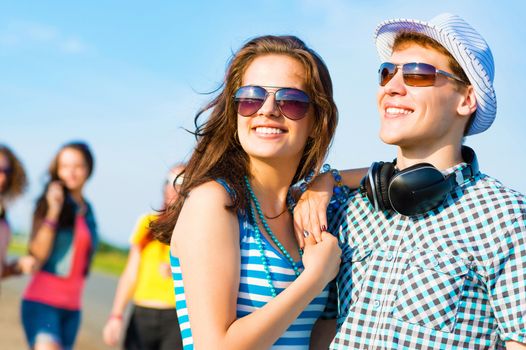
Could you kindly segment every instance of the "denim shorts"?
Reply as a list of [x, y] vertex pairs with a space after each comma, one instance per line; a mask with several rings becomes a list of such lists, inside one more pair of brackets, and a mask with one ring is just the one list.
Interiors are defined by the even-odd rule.
[[79, 328], [81, 315], [79, 310], [68, 310], [55, 307], [41, 303], [27, 300], [23, 300], [21, 307], [22, 322], [28, 344], [33, 348], [36, 343], [44, 343], [53, 342], [58, 344], [65, 350], [72, 349], [74, 344], [77, 333]]

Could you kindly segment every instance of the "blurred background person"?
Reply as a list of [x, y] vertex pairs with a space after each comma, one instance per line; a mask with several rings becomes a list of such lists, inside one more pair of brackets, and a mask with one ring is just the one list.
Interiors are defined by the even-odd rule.
[[7, 220], [6, 206], [10, 202], [21, 195], [27, 187], [27, 179], [25, 171], [22, 164], [11, 149], [5, 145], [0, 144], [0, 274], [1, 278], [22, 273], [28, 273], [32, 271], [36, 260], [30, 256], [24, 256], [10, 263], [7, 262], [7, 250], [12, 235], [9, 224]]
[[[110, 346], [117, 346], [120, 342], [123, 331], [123, 315], [129, 302], [133, 297], [133, 306], [124, 341], [124, 350], [171, 350], [182, 349], [181, 336], [179, 330], [169, 262], [169, 246], [162, 243], [155, 239], [149, 227], [151, 222], [157, 218], [157, 213], [150, 213], [141, 217], [130, 240], [130, 247], [127, 264], [120, 278], [116, 291], [112, 309], [103, 331], [103, 338], [105, 343]], [[164, 184], [163, 191], [163, 209], [176, 199], [184, 176], [178, 176], [183, 170], [185, 166], [178, 164], [171, 169]]]
[[52, 161], [49, 168], [49, 181], [37, 202], [33, 217], [33, 222], [29, 248], [30, 253], [37, 259], [39, 270], [32, 278], [24, 293], [21, 309], [23, 325], [27, 341], [32, 349], [41, 350], [72, 349], [79, 329], [81, 317], [81, 299], [85, 281], [97, 245], [98, 235], [92, 207], [83, 195], [84, 184], [92, 174], [94, 166], [94, 158], [87, 144], [80, 142], [71, 142], [62, 146]]

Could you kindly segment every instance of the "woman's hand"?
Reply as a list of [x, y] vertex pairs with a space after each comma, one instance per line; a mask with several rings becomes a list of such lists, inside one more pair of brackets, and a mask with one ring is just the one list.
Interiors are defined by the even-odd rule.
[[17, 265], [20, 272], [27, 275], [31, 274], [37, 270], [38, 268], [38, 261], [34, 257], [30, 255], [20, 257], [17, 261]]
[[307, 245], [318, 243], [322, 241], [322, 232], [328, 228], [326, 211], [333, 192], [334, 181], [331, 174], [328, 172], [319, 175], [312, 181], [308, 188], [301, 196], [294, 210], [293, 217], [295, 234], [299, 245], [302, 249]]
[[44, 264], [47, 260], [53, 248], [60, 215], [64, 202], [64, 191], [60, 181], [54, 181], [49, 184], [45, 194], [46, 202], [48, 206], [46, 214], [43, 218], [35, 218], [33, 222], [32, 235], [29, 245], [29, 251], [31, 255], [37, 259], [38, 264]]
[[[327, 209], [333, 193], [333, 188], [336, 184], [333, 176], [330, 171], [319, 175], [311, 182], [307, 189], [300, 197], [294, 211], [294, 224], [295, 234], [301, 249], [306, 245], [318, 243], [322, 240], [322, 232], [328, 228], [327, 215]], [[351, 189], [355, 189], [359, 187], [362, 178], [367, 174], [368, 168], [358, 168], [356, 169], [344, 170], [340, 172], [341, 180], [343, 184]]]
[[170, 264], [166, 263], [162, 262], [164, 263], [160, 263], [159, 268], [159, 273], [161, 277], [166, 279], [170, 279], [172, 275], [171, 274], [171, 269]]
[[118, 317], [110, 317], [106, 323], [103, 332], [103, 339], [105, 344], [109, 346], [114, 347], [118, 345], [121, 337], [123, 326], [123, 322], [122, 318]]
[[64, 201], [64, 191], [62, 185], [60, 181], [54, 181], [49, 184], [46, 194], [46, 199], [48, 206], [48, 213], [50, 213], [54, 216], [58, 217], [62, 209]]
[[325, 231], [321, 233], [321, 239], [320, 243], [306, 246], [304, 252], [302, 259], [305, 269], [303, 273], [307, 273], [310, 274], [319, 280], [322, 284], [322, 288], [335, 278], [338, 273], [341, 261], [341, 250], [338, 244], [337, 238]]

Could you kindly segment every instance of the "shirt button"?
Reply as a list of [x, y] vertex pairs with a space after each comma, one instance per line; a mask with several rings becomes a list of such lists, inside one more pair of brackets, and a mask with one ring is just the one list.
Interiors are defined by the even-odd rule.
[[393, 259], [393, 254], [389, 253], [388, 254], [386, 258], [389, 262], [390, 261]]
[[373, 304], [375, 308], [379, 308], [380, 306], [380, 302], [379, 300], [375, 300]]

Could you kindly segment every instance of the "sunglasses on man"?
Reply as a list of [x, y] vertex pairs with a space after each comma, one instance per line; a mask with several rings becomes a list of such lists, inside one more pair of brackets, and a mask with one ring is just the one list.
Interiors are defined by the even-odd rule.
[[385, 62], [380, 65], [378, 72], [380, 86], [384, 86], [395, 76], [399, 69], [401, 69], [404, 83], [409, 86], [420, 87], [426, 87], [433, 86], [435, 83], [438, 75], [441, 75], [459, 82], [463, 84], [469, 85], [469, 83], [451, 73], [441, 70], [430, 64], [413, 62], [398, 65], [390, 62]]

